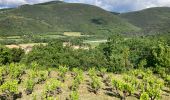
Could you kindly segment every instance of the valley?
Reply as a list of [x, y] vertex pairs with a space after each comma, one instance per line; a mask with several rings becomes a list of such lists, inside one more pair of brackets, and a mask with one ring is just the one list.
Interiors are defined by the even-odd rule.
[[[170, 7], [158, 7], [148, 8], [136, 11], [118, 12], [108, 11], [96, 6], [83, 3], [70, 3], [63, 1], [49, 1], [51, 2], [32, 3], [24, 4], [8, 8], [0, 9], [0, 100], [170, 100], [170, 27]], [[0, 7], [4, 5], [0, 0]], [[111, 0], [107, 0], [106, 4]], [[10, 0], [6, 3], [8, 4]], [[24, 1], [31, 2], [26, 0]]]

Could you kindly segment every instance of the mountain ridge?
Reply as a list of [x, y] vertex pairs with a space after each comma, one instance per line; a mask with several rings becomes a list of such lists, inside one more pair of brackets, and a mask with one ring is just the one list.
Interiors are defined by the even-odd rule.
[[170, 24], [170, 7], [152, 7], [154, 8], [150, 8], [138, 11], [131, 12], [120, 14], [119, 15], [120, 17], [125, 19], [126, 20], [130, 23], [138, 27], [142, 28], [145, 33], [162, 33], [160, 32], [165, 33], [170, 32], [170, 28], [169, 30]]
[[19, 7], [12, 9], [8, 10], [8, 9], [3, 11], [3, 12], [0, 16], [0, 24], [3, 26], [0, 26], [0, 34], [13, 34], [38, 33], [57, 32], [72, 31], [81, 32], [84, 34], [106, 34], [120, 33], [133, 31], [137, 31], [140, 29], [139, 28], [127, 22], [123, 19], [119, 18], [117, 15], [113, 15], [113, 14], [101, 8], [94, 6], [86, 4], [71, 3], [47, 2], [46, 3], [42, 3], [33, 5], [23, 5]]
[[75, 32], [81, 32], [82, 34], [93, 35], [109, 35], [117, 33], [129, 34], [133, 34], [136, 33], [140, 35], [141, 34], [160, 33], [165, 33], [170, 32], [170, 7], [158, 7], [150, 8], [138, 11], [136, 11], [125, 13], [110, 12], [103, 9], [99, 7], [91, 5], [78, 3], [68, 3], [60, 1], [50, 1], [52, 2], [48, 2], [31, 5], [28, 4], [20, 6], [16, 8], [4, 9], [0, 9], [0, 34], [3, 35], [18, 35], [27, 34], [34, 33], [32, 34], [47, 33], [52, 33]]

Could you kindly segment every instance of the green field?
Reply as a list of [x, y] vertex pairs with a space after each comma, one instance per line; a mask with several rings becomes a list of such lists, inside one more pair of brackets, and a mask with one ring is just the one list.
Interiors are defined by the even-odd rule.
[[[81, 33], [79, 32], [66, 32], [62, 34], [58, 33], [54, 33], [42, 34], [31, 35], [15, 36], [10, 36], [0, 37], [0, 43], [6, 45], [11, 45], [15, 44], [18, 45], [23, 44], [27, 45], [39, 43], [48, 43], [50, 41], [54, 41], [58, 39], [62, 39], [67, 42], [69, 42], [68, 40], [74, 41], [78, 41], [81, 37], [81, 43], [83, 44], [87, 44], [91, 45], [92, 49], [93, 48], [97, 46], [101, 43], [104, 43], [108, 40], [104, 39], [101, 39], [101, 37], [102, 37], [106, 38], [104, 36], [88, 35], [81, 35]], [[76, 44], [77, 46], [81, 44], [78, 44], [80, 43]]]

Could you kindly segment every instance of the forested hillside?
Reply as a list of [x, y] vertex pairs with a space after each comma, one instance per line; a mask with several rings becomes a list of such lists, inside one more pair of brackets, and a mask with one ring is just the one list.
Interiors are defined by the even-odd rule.
[[14, 35], [18, 34], [20, 35], [34, 33], [32, 34], [40, 33], [55, 32], [61, 33], [69, 31], [70, 32], [80, 32], [83, 34], [88, 34], [92, 35], [97, 34], [102, 34], [107, 35], [115, 33], [120, 33], [122, 32], [127, 33], [131, 31], [136, 31], [140, 30], [140, 29], [131, 24], [115, 15], [98, 7], [90, 5], [84, 4], [64, 3], [66, 2], [51, 1], [53, 2], [41, 3], [43, 4], [29, 5], [24, 5], [17, 8], [2, 10], [0, 10], [0, 25], [1, 23], [0, 30], [0, 34], [3, 35], [9, 35], [7, 34]]
[[121, 17], [125, 19], [129, 22], [143, 29], [144, 33], [165, 33], [170, 32], [170, 8], [168, 7], [155, 7], [157, 8], [153, 8], [145, 9], [140, 11], [125, 13], [118, 15]]

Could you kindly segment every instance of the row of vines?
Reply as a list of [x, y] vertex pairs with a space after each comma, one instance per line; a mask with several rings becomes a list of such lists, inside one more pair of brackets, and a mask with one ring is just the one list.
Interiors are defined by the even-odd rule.
[[[120, 75], [118, 78], [115, 74], [111, 73], [107, 73], [107, 69], [103, 68], [101, 68], [98, 70], [94, 68], [89, 69], [87, 72], [85, 72], [77, 68], [74, 68], [70, 71], [67, 67], [63, 66], [59, 66], [56, 70], [57, 72], [57, 76], [55, 77], [51, 77], [51, 72], [53, 71], [49, 69], [47, 70], [42, 70], [38, 69], [36, 64], [32, 64], [29, 68], [24, 65], [20, 64], [13, 64], [12, 62], [12, 64], [0, 67], [0, 100], [15, 100], [19, 98], [23, 98], [23, 94], [30, 95], [31, 95], [32, 99], [35, 100], [40, 100], [36, 97], [39, 95], [34, 93], [35, 89], [34, 89], [37, 84], [44, 84], [43, 90], [40, 97], [41, 100], [59, 100], [58, 96], [62, 94], [63, 92], [63, 86], [67, 85], [69, 90], [70, 90], [70, 95], [65, 99], [68, 100], [80, 100], [80, 96], [79, 92], [80, 88], [80, 85], [86, 83], [84, 82], [88, 80], [88, 82], [87, 87], [89, 92], [98, 95], [101, 90], [105, 89], [105, 87], [109, 87], [106, 89], [113, 94], [118, 98], [122, 100], [126, 100], [128, 96], [132, 96], [138, 99], [143, 100], [160, 100], [162, 97], [162, 95], [165, 90], [169, 91], [170, 87], [170, 75], [164, 74], [163, 76], [160, 74], [154, 74], [151, 70], [147, 69], [143, 70], [138, 69], [136, 70], [132, 70]], [[71, 84], [65, 84], [67, 74], [71, 75], [72, 80]], [[20, 88], [18, 87], [22, 87], [23, 91], [22, 92]]]

